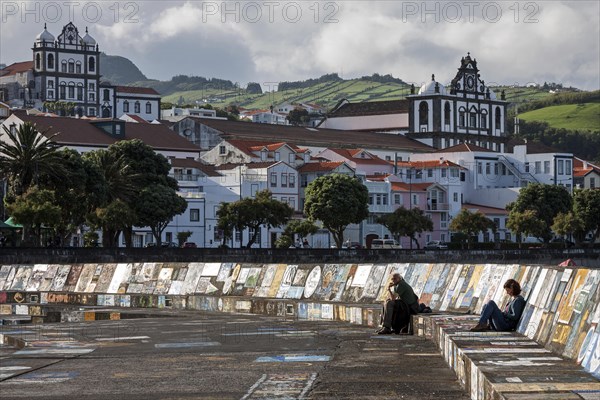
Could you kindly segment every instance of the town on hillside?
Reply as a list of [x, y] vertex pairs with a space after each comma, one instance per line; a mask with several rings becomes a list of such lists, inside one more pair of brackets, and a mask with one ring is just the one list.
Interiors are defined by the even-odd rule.
[[[283, 246], [321, 248], [340, 247], [329, 229], [318, 221], [309, 235], [292, 234], [291, 243], [280, 240], [287, 234], [285, 225], [236, 226], [223, 224], [224, 206], [248, 199], [258, 199], [263, 192], [292, 209], [291, 220], [303, 220], [311, 183], [325, 176], [342, 175], [356, 177], [367, 190], [368, 216], [359, 222], [348, 223], [343, 234], [344, 247], [367, 248], [383, 243], [395, 248], [446, 248], [465, 234], [454, 221], [471, 214], [482, 215], [493, 224], [467, 234], [475, 243], [497, 246], [523, 242], [533, 246], [553, 240], [563, 245], [596, 240], [597, 232], [586, 232], [575, 240], [574, 229], [555, 229], [551, 236], [531, 234], [535, 229], [514, 230], [510, 209], [526, 188], [552, 186], [572, 195], [580, 189], [597, 189], [600, 185], [600, 166], [569, 152], [514, 135], [519, 119], [509, 115], [509, 102], [504, 91], [497, 92], [485, 82], [485, 66], [494, 60], [478, 60], [468, 52], [448, 61], [457, 72], [449, 84], [440, 83], [433, 74], [426, 74], [422, 87], [411, 86], [404, 99], [363, 102], [340, 100], [331, 108], [308, 102], [285, 102], [261, 109], [231, 108], [237, 119], [209, 107], [163, 107], [161, 95], [154, 88], [117, 85], [103, 79], [99, 45], [89, 32], [69, 23], [53, 34], [46, 25], [33, 41], [31, 59], [0, 68], [0, 128], [3, 156], [29, 126], [52, 144], [53, 148], [73, 150], [89, 161], [125, 148], [125, 141], [138, 140], [169, 162], [165, 178], [155, 185], [173, 188], [184, 203], [161, 221], [144, 225], [144, 219], [135, 220], [126, 239], [119, 228], [95, 225], [89, 220], [62, 230], [62, 237], [42, 239], [44, 244], [65, 246], [104, 245], [150, 247], [158, 245], [215, 248], [222, 246], [268, 248]], [[416, 210], [432, 223], [412, 235], [400, 234], [384, 221], [400, 209]], [[3, 206], [3, 245], [18, 245], [22, 238], [16, 232], [24, 227], [10, 212], [18, 209]], [[34, 165], [29, 181], [31, 187], [43, 184], [39, 164]], [[27, 192], [8, 193], [5, 175], [2, 196], [6, 200]], [[108, 207], [97, 207], [94, 212], [99, 220]], [[116, 234], [109, 242], [101, 235]]]

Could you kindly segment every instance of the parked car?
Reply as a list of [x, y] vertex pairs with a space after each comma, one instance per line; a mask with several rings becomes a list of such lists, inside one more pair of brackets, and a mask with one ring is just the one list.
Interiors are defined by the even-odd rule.
[[551, 243], [555, 243], [560, 244], [569, 248], [575, 245], [575, 243], [567, 239], [561, 238], [556, 238], [552, 240]]
[[529, 237], [525, 237], [522, 241], [522, 243], [531, 244], [542, 244], [543, 242], [542, 240], [536, 237], [532, 236], [527, 236]]
[[392, 239], [374, 239], [371, 243], [371, 248], [374, 249], [402, 249], [402, 247], [396, 240]]
[[161, 245], [161, 247], [166, 248], [177, 248], [179, 247], [177, 243], [173, 242], [162, 242]]
[[195, 242], [186, 242], [180, 247], [185, 248], [197, 248], [197, 246]]
[[145, 248], [152, 248], [157, 247], [155, 242], [149, 242], [144, 245]]
[[364, 247], [358, 242], [348, 242], [348, 241], [343, 243], [342, 248], [347, 249], [361, 249]]
[[448, 248], [448, 244], [445, 242], [435, 240], [437, 241], [431, 241], [427, 243], [424, 247], [424, 249], [429, 250], [436, 249], [443, 250], [447, 250]]

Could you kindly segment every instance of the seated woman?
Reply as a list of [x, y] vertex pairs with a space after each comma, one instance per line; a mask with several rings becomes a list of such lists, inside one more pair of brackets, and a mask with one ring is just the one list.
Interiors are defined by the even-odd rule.
[[510, 301], [505, 307], [504, 311], [501, 311], [495, 302], [491, 300], [483, 307], [480, 319], [478, 324], [469, 330], [476, 332], [489, 330], [492, 329], [498, 331], [511, 331], [516, 329], [526, 304], [524, 298], [520, 295], [521, 291], [520, 283], [513, 279], [508, 279], [504, 285], [507, 294], [513, 298]]

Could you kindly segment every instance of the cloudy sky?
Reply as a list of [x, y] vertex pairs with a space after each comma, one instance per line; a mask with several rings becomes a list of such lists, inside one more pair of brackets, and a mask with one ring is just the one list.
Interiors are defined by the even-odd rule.
[[600, 1], [521, 1], [516, 8], [514, 1], [445, 1], [424, 3], [420, 1], [241, 1], [224, 3], [220, 1], [122, 1], [32, 2], [0, 0], [0, 63], [30, 60], [33, 40], [47, 21], [49, 31], [57, 37], [63, 25], [72, 19], [82, 33], [87, 27], [105, 53], [129, 57], [149, 78], [165, 80], [176, 74], [196, 75], [229, 79], [242, 85], [251, 80], [264, 84], [287, 80], [301, 80], [335, 72], [348, 79], [377, 72], [401, 78], [408, 82], [420, 83], [429, 79], [433, 72], [441, 82], [449, 82], [454, 75], [460, 58], [468, 52], [477, 58], [483, 79], [488, 83], [511, 84], [541, 83], [553, 81], [585, 89], [600, 89]]

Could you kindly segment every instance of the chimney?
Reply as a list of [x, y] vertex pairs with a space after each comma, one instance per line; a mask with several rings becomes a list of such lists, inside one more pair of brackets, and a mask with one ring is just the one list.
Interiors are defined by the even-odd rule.
[[440, 157], [439, 161], [440, 165], [444, 164], [444, 157]]

